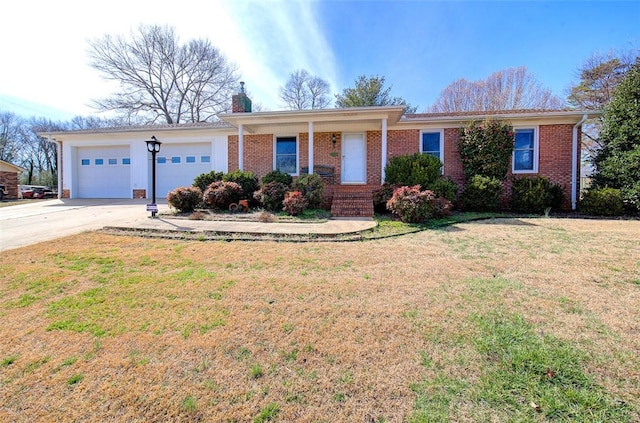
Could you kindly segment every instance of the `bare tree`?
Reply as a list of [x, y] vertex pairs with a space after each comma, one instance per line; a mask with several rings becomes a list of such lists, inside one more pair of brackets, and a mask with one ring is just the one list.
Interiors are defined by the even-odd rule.
[[118, 82], [121, 89], [107, 98], [96, 100], [93, 105], [101, 111], [117, 111], [125, 121], [137, 121], [141, 118], [147, 123], [165, 122], [174, 123], [209, 121], [215, 119], [215, 115], [228, 110], [232, 93], [237, 83], [236, 67], [229, 62], [223, 54], [208, 41], [200, 39], [181, 44], [173, 28], [167, 27], [142, 25], [126, 39], [121, 36], [107, 36], [89, 41], [90, 65], [99, 71], [105, 79]]
[[316, 76], [311, 76], [304, 68], [291, 73], [287, 82], [280, 90], [280, 98], [288, 108], [292, 110], [315, 109], [319, 109], [326, 108], [330, 103], [329, 95], [330, 91], [330, 86], [328, 82]]
[[527, 70], [525, 66], [510, 68], [493, 73], [487, 78], [483, 80], [473, 81], [462, 79], [453, 82], [442, 91], [430, 109], [434, 112], [485, 111], [526, 109], [558, 109], [564, 106], [563, 101], [546, 88], [531, 74]]
[[19, 140], [20, 128], [22, 124], [22, 119], [13, 113], [9, 112], [0, 112], [0, 160], [12, 163], [15, 163], [19, 160], [20, 150]]

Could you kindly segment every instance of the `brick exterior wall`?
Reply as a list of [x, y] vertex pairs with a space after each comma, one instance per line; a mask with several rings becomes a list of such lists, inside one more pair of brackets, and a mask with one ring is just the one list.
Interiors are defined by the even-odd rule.
[[7, 198], [18, 198], [18, 173], [16, 172], [4, 171], [0, 171], [0, 183], [5, 184], [5, 189], [7, 193]]
[[[571, 208], [571, 176], [572, 124], [561, 125], [540, 125], [538, 135], [538, 173], [530, 174], [517, 174], [518, 177], [535, 176], [544, 176], [563, 187], [566, 199], [564, 205], [567, 210]], [[273, 169], [273, 134], [262, 134], [260, 135], [245, 135], [244, 164], [245, 171], [252, 171], [260, 178]], [[341, 134], [335, 131], [337, 143], [334, 149], [331, 139], [333, 132], [314, 133], [314, 164], [334, 166], [335, 170], [335, 184], [339, 186], [341, 178]], [[464, 183], [464, 175], [461, 161], [457, 147], [458, 128], [445, 128], [444, 133], [444, 175], [457, 183], [462, 191]], [[381, 131], [369, 131], [365, 133], [366, 147], [367, 185], [374, 189], [380, 185], [381, 177], [381, 161], [382, 135]], [[387, 159], [402, 155], [413, 154], [419, 152], [420, 129], [410, 129], [408, 130], [389, 130], [387, 136]], [[299, 133], [298, 137], [299, 159], [299, 168], [308, 166], [308, 133]], [[229, 138], [229, 171], [238, 169], [238, 136], [232, 134]], [[505, 185], [505, 195], [502, 202], [506, 205], [510, 194], [512, 173], [510, 167]], [[578, 150], [578, 163], [580, 158]]]
[[68, 189], [63, 189], [62, 192], [62, 197], [60, 198], [64, 198], [66, 199], [70, 198], [70, 190]]
[[146, 189], [134, 189], [133, 192], [133, 198], [136, 199], [147, 198], [146, 193]]

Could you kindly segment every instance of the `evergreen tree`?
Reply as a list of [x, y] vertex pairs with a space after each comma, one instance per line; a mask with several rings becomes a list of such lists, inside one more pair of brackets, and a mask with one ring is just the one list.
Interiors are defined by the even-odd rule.
[[625, 204], [632, 209], [640, 210], [640, 60], [638, 58], [616, 90], [614, 97], [605, 108], [604, 121], [601, 137], [602, 148], [598, 152], [595, 161], [594, 188], [610, 187], [621, 189]]

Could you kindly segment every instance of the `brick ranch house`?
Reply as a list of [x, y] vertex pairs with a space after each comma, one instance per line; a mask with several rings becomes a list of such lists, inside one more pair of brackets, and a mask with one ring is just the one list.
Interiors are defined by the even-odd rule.
[[581, 124], [594, 112], [522, 110], [492, 112], [405, 114], [403, 106], [392, 106], [292, 111], [250, 112], [250, 101], [242, 92], [234, 97], [232, 113], [220, 115], [218, 122], [208, 123], [142, 126], [47, 133], [39, 134], [57, 144], [59, 157], [59, 192], [63, 198], [151, 198], [151, 154], [147, 151], [145, 141], [154, 136], [163, 143], [157, 157], [157, 194], [160, 199], [176, 187], [191, 185], [195, 176], [214, 170], [228, 172], [238, 169], [253, 172], [260, 178], [273, 169], [280, 169], [296, 177], [306, 172], [321, 171], [327, 184], [325, 193], [332, 202], [332, 214], [336, 216], [373, 215], [371, 193], [385, 181], [384, 168], [390, 157], [421, 152], [438, 156], [443, 163], [443, 173], [462, 186], [464, 180], [461, 163], [456, 144], [458, 129], [472, 121], [490, 117], [508, 120], [515, 128], [517, 140], [510, 175], [534, 176], [541, 175], [563, 186], [566, 198], [565, 209], [575, 208], [579, 192], [580, 144]]
[[0, 185], [4, 186], [7, 193], [6, 198], [19, 198], [19, 193], [18, 182], [19, 174], [27, 170], [23, 168], [2, 160], [0, 160]]

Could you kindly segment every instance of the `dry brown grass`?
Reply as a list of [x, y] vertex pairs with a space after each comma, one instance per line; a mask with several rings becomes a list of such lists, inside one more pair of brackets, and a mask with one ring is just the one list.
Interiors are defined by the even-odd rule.
[[[479, 355], [464, 339], [474, 331], [469, 316], [496, 309], [521, 315], [538, 330], [569, 342], [590, 356], [584, 368], [608, 393], [633, 407], [632, 419], [640, 419], [640, 222], [560, 219], [495, 219], [384, 240], [356, 243], [327, 243], [211, 242], [154, 240], [89, 233], [2, 253], [0, 286], [0, 421], [253, 421], [270, 402], [278, 405], [277, 421], [290, 422], [393, 422], [406, 421], [416, 406], [410, 385], [443, 374], [473, 382], [482, 371]], [[452, 421], [472, 421], [484, 412], [478, 404], [463, 401], [451, 406]], [[66, 321], [68, 330], [47, 330], [52, 324]], [[69, 382], [76, 374], [84, 377], [76, 383]]]

